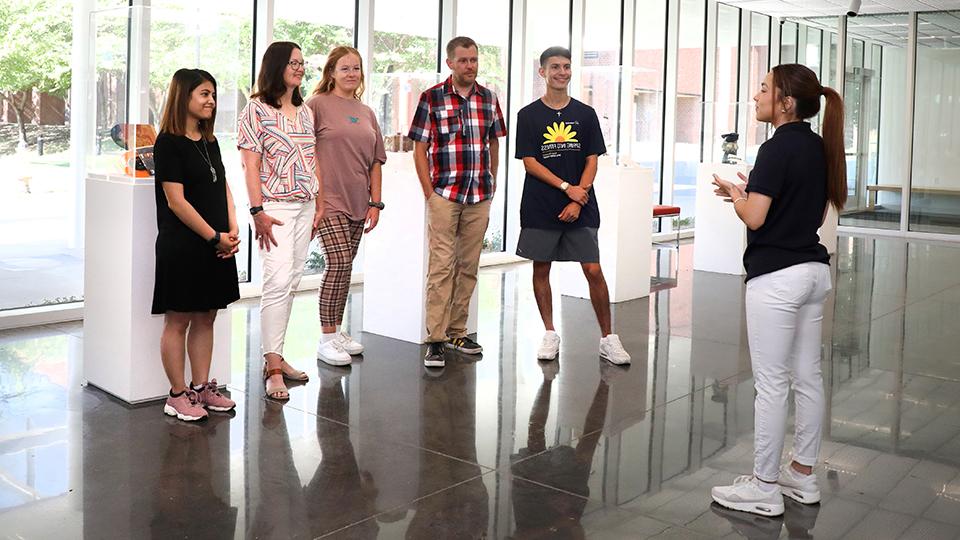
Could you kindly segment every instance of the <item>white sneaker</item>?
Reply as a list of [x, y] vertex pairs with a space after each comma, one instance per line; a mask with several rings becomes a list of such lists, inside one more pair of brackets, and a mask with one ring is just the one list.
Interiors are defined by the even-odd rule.
[[335, 338], [328, 341], [321, 341], [318, 347], [317, 354], [317, 358], [328, 364], [336, 366], [350, 365], [352, 358], [344, 349], [339, 339]]
[[781, 467], [778, 482], [781, 488], [783, 495], [803, 504], [817, 504], [821, 499], [821, 494], [815, 474], [804, 475], [795, 471], [789, 463]]
[[610, 334], [600, 340], [599, 353], [601, 357], [615, 364], [619, 365], [630, 364], [631, 360], [630, 356], [623, 347], [617, 334]]
[[537, 360], [555, 360], [559, 352], [560, 336], [554, 331], [546, 331], [537, 352]]
[[780, 485], [775, 485], [772, 491], [765, 491], [758, 485], [759, 481], [750, 476], [739, 476], [732, 485], [713, 487], [712, 492], [712, 499], [722, 506], [731, 509], [766, 516], [778, 516], [784, 514], [784, 505]]
[[345, 332], [341, 331], [335, 339], [339, 341], [344, 351], [350, 355], [359, 355], [363, 353], [364, 349], [363, 345], [353, 339], [350, 335]]

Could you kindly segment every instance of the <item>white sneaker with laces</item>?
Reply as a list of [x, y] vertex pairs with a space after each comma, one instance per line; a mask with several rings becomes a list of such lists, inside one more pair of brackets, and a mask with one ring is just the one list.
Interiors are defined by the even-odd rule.
[[330, 365], [337, 366], [350, 365], [352, 358], [344, 349], [339, 339], [335, 338], [328, 341], [321, 341], [318, 347], [317, 354], [317, 358]]
[[599, 353], [601, 357], [617, 365], [631, 364], [631, 357], [624, 349], [617, 334], [610, 334], [600, 340]]
[[537, 354], [537, 360], [555, 360], [559, 352], [560, 338], [558, 334], [554, 331], [548, 329], [543, 336], [541, 344], [538, 349]]
[[774, 490], [768, 491], [761, 488], [754, 476], [739, 476], [732, 485], [713, 487], [712, 492], [712, 499], [722, 506], [731, 509], [766, 516], [778, 516], [784, 514], [784, 505], [780, 485], [773, 485]]
[[808, 475], [804, 475], [794, 470], [789, 463], [781, 467], [778, 483], [780, 485], [783, 495], [803, 504], [817, 504], [821, 499], [821, 493], [818, 484], [816, 475], [812, 474]]
[[345, 332], [341, 331], [338, 335], [336, 339], [340, 342], [343, 349], [348, 355], [359, 355], [363, 353], [364, 349], [363, 345], [353, 339], [350, 335]]

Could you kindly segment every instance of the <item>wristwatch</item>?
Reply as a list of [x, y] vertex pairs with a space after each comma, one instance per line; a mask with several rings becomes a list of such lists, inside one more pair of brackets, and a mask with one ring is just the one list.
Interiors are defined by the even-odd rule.
[[250, 207], [249, 211], [252, 217], [259, 213], [263, 211], [263, 207], [262, 205], [260, 206], [256, 206]]
[[560, 184], [559, 188], [563, 191], [565, 192], [570, 186], [570, 185], [568, 182], [564, 181]]
[[221, 233], [219, 232], [215, 232], [215, 234], [211, 239], [207, 240], [208, 245], [212, 247], [216, 247], [220, 242], [221, 237]]
[[369, 207], [377, 208], [381, 210], [385, 209], [385, 204], [381, 201], [376, 202], [374, 201], [369, 201], [368, 204]]

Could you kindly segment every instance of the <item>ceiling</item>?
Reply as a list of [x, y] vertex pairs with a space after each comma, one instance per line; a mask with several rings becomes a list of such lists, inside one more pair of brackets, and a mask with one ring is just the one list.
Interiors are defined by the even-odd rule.
[[[720, 0], [724, 3], [764, 14], [781, 17], [833, 16], [846, 14], [849, 4], [849, 0]], [[873, 14], [918, 11], [931, 11], [960, 10], [960, 0], [863, 0], [859, 14]]]
[[[918, 14], [918, 29], [919, 47], [960, 49], [960, 0], [863, 0], [859, 16], [848, 18], [848, 35], [899, 47], [906, 47], [909, 30], [907, 11], [927, 12]], [[724, 3], [752, 11], [787, 19], [808, 19], [804, 22], [827, 28], [836, 28], [835, 16], [845, 14], [849, 5], [849, 0], [723, 0]], [[928, 13], [932, 11], [942, 11], [939, 13]]]

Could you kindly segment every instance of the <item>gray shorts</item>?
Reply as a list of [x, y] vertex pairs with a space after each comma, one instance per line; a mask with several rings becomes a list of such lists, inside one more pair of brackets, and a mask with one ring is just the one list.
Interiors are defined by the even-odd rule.
[[538, 262], [558, 261], [571, 261], [583, 263], [599, 263], [598, 229], [584, 227], [565, 230], [522, 228], [520, 233], [516, 255]]

